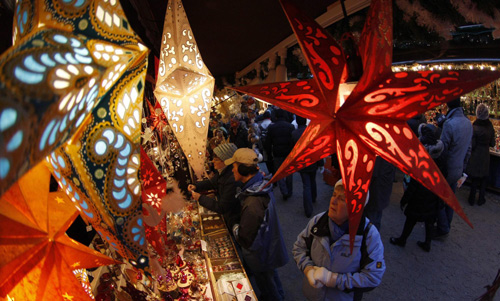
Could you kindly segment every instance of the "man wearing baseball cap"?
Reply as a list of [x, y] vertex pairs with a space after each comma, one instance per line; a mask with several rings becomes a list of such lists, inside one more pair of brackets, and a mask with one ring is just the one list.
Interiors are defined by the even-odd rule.
[[242, 191], [237, 195], [242, 205], [240, 223], [233, 226], [233, 233], [236, 240], [241, 247], [243, 259], [254, 276], [261, 293], [258, 300], [284, 300], [284, 292], [276, 268], [283, 266], [289, 261], [275, 206], [275, 201], [271, 185], [265, 186], [268, 182], [259, 171], [257, 154], [250, 148], [239, 148], [231, 158], [225, 161], [226, 166], [231, 164], [235, 180], [243, 183]]

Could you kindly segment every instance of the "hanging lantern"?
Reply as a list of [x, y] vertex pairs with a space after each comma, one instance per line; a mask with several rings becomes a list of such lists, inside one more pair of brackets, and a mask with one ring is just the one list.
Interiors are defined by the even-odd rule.
[[168, 4], [165, 18], [157, 81], [154, 93], [161, 105], [185, 155], [198, 178], [203, 174], [204, 168], [206, 143], [209, 123], [209, 116], [214, 84], [214, 79], [202, 59], [191, 29], [184, 9], [180, 0], [171, 0]]

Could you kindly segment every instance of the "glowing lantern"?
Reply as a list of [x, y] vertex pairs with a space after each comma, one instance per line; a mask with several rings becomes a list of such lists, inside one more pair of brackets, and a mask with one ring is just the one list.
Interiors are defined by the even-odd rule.
[[[139, 44], [139, 40], [130, 26], [118, 1], [114, 0], [98, 1], [85, 0], [79, 1], [21, 1], [16, 2], [14, 21], [14, 45], [0, 56], [0, 195], [22, 175], [57, 148], [73, 137], [104, 96], [124, 75], [128, 70], [137, 68], [145, 59], [147, 49]], [[120, 105], [116, 106], [117, 113], [123, 112]], [[127, 107], [126, 98], [121, 106]], [[107, 109], [103, 114], [109, 114]], [[127, 131], [125, 126], [122, 130]]]
[[192, 32], [184, 9], [180, 0], [171, 0], [168, 4], [165, 18], [160, 60], [156, 87], [154, 92], [161, 105], [174, 132], [191, 166], [198, 177], [202, 175], [204, 168], [205, 154], [210, 108], [214, 84], [214, 80], [202, 59]]
[[0, 125], [0, 138], [8, 144], [0, 143], [0, 183], [3, 191], [39, 160], [48, 156], [53, 173], [60, 185], [82, 212], [82, 217], [88, 222], [123, 256], [141, 264], [147, 264], [140, 195], [140, 185], [137, 176], [140, 161], [139, 150], [144, 82], [147, 66], [147, 50], [132, 30], [118, 1], [19, 1], [16, 6], [15, 45], [0, 57]]
[[103, 265], [116, 264], [118, 262], [69, 238], [65, 233], [74, 220], [79, 215], [75, 207], [63, 192], [49, 192], [50, 174], [44, 163], [40, 163], [26, 174], [4, 194], [0, 200], [0, 277], [0, 297], [4, 298], [8, 296], [17, 300], [61, 300], [72, 297], [76, 300], [91, 300], [78, 280], [73, 274], [71, 270], [90, 268]]
[[499, 70], [410, 71], [393, 73], [391, 69], [392, 57], [392, 2], [388, 0], [373, 0], [361, 36], [360, 51], [364, 70], [361, 78], [341, 107], [341, 96], [349, 93], [339, 91], [339, 86], [346, 81], [346, 63], [343, 50], [325, 30], [287, 1], [281, 0], [283, 7], [313, 74], [313, 79], [234, 88], [234, 89], [262, 99], [311, 120], [310, 124], [290, 154], [271, 180], [276, 181], [305, 167], [333, 153], [337, 153], [348, 202], [351, 248], [362, 213], [374, 165], [375, 155], [380, 156], [417, 180], [440, 197], [471, 225], [442, 174], [406, 123], [408, 119], [460, 96], [500, 77]]

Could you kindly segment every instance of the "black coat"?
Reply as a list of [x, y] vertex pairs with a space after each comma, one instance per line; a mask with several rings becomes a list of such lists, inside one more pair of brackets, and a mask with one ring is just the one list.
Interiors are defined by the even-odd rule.
[[475, 177], [479, 178], [489, 176], [489, 170], [490, 160], [489, 147], [495, 146], [495, 131], [491, 122], [488, 118], [487, 120], [476, 120], [473, 124], [473, 134], [471, 144], [472, 149], [471, 156], [467, 165], [466, 173], [470, 177]]
[[[411, 178], [407, 188], [401, 200], [401, 205], [407, 205], [404, 212], [406, 216], [410, 216], [414, 218], [418, 221], [425, 221], [425, 220], [437, 217], [438, 212], [444, 205], [443, 201], [437, 196], [414, 179]], [[446, 178], [446, 162], [444, 156], [437, 157], [433, 160]]]
[[237, 147], [238, 148], [244, 148], [251, 147], [251, 146], [248, 139], [248, 130], [240, 126], [237, 129], [236, 134], [231, 127], [229, 131], [229, 142], [234, 143]]
[[230, 165], [222, 170], [221, 174], [217, 174], [210, 179], [195, 183], [196, 191], [202, 191], [217, 190], [216, 197], [215, 199], [205, 195], [201, 195], [198, 201], [200, 205], [208, 209], [223, 215], [225, 222], [229, 229], [232, 229], [233, 225], [239, 222], [241, 209], [240, 201], [236, 197], [236, 193], [237, 183], [234, 178]]
[[279, 119], [278, 121], [269, 125], [266, 137], [265, 145], [265, 149], [275, 157], [287, 157], [291, 151], [294, 144], [292, 138], [292, 132], [296, 129], [293, 125], [283, 119]]
[[369, 197], [369, 202], [364, 210], [377, 212], [385, 209], [389, 205], [390, 201], [390, 197], [392, 193], [392, 188], [395, 176], [396, 167], [390, 163], [380, 157], [376, 157], [374, 168], [369, 189], [370, 194]]

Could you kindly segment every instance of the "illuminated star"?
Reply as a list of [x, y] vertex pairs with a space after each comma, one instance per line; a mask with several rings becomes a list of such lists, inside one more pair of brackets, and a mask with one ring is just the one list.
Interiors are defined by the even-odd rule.
[[67, 292], [63, 295], [61, 296], [65, 299], [63, 300], [71, 300], [69, 301], [73, 300], [74, 297], [69, 295]]
[[[301, 47], [313, 75], [312, 79], [234, 88], [239, 91], [264, 100], [296, 114], [312, 120], [296, 145], [274, 176], [271, 182], [276, 181], [301, 169], [333, 153], [337, 153], [348, 202], [350, 229], [357, 229], [362, 214], [376, 155], [380, 156], [414, 178], [440, 197], [471, 225], [442, 174], [406, 122], [410, 118], [449, 101], [486, 84], [500, 77], [500, 71], [465, 70], [392, 72], [392, 0], [373, 0], [361, 36], [359, 51], [363, 64], [363, 75], [343, 104], [340, 97], [347, 94], [340, 89], [346, 78], [346, 63], [344, 51], [328, 32], [285, 0], [281, 0], [282, 5]], [[352, 248], [356, 231], [349, 231]]]
[[65, 203], [63, 199], [60, 197], [56, 197], [55, 200], [56, 200], [58, 204], [64, 204]]

